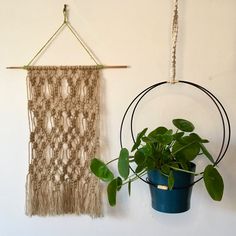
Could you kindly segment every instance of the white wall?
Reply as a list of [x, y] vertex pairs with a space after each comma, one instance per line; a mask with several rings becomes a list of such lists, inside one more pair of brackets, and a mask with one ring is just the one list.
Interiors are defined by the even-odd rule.
[[[139, 183], [133, 184], [132, 195], [129, 199], [125, 190], [119, 194], [117, 208], [109, 208], [104, 195], [104, 218], [93, 220], [86, 216], [40, 217], [28, 218], [24, 214], [25, 180], [28, 164], [27, 144], [28, 140], [28, 130], [25, 71], [21, 70], [5, 70], [6, 66], [26, 64], [36, 52], [62, 22], [62, 10], [64, 2], [70, 5], [70, 21], [104, 64], [129, 64], [131, 69], [103, 70], [104, 107], [103, 111], [102, 144], [106, 159], [115, 157], [119, 149], [119, 126], [123, 112], [133, 97], [144, 88], [154, 83], [168, 79], [170, 63], [170, 45], [171, 1], [163, 0], [118, 0], [52, 0], [48, 1], [24, 0], [1, 1], [0, 12], [0, 106], [1, 110], [0, 125], [0, 236], [20, 236], [41, 235], [45, 236], [82, 235], [143, 235], [148, 232], [157, 235], [212, 235], [217, 236], [223, 235], [232, 236], [236, 234], [236, 171], [235, 147], [236, 137], [234, 132], [236, 119], [235, 101], [236, 77], [236, 0], [180, 0], [180, 32], [178, 46], [177, 71], [178, 79], [193, 81], [211, 90], [225, 106], [231, 119], [233, 132], [230, 149], [220, 166], [220, 170], [225, 180], [225, 192], [222, 202], [214, 202], [208, 197], [202, 182], [194, 186], [191, 210], [183, 214], [173, 215], [158, 213], [151, 209], [148, 186]], [[209, 149], [216, 155], [221, 141], [221, 132], [220, 121], [216, 110], [207, 98], [191, 88], [177, 84], [157, 90], [144, 99], [136, 114], [135, 127], [136, 132], [145, 126], [152, 127], [162, 124], [170, 124], [173, 117], [187, 117], [195, 123], [199, 132], [210, 139]], [[87, 64], [91, 61], [66, 29], [36, 64]], [[130, 137], [124, 139], [128, 147], [131, 143]], [[124, 132], [129, 131], [127, 124]]]

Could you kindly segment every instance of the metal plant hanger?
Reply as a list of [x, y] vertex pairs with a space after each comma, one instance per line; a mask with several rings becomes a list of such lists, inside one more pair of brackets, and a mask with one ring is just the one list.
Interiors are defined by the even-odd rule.
[[[131, 102], [128, 106], [123, 116], [120, 127], [120, 146], [123, 147], [123, 126], [129, 112], [131, 113], [130, 120], [130, 128], [131, 136], [134, 143], [135, 141], [135, 137], [133, 129], [133, 123], [135, 115], [135, 112], [143, 98], [150, 92], [167, 84], [172, 84], [181, 83], [197, 89], [199, 90], [210, 99], [215, 107], [216, 107], [220, 117], [222, 125], [222, 140], [220, 150], [214, 162], [215, 167], [224, 157], [228, 149], [230, 143], [231, 133], [231, 127], [229, 118], [226, 111], [224, 107], [217, 97], [211, 92], [207, 89], [195, 83], [189, 81], [177, 80], [176, 77], [176, 53], [178, 33], [178, 0], [173, 0], [173, 8], [172, 29], [171, 34], [172, 38], [171, 51], [171, 60], [170, 77], [170, 81], [163, 81], [152, 85], [146, 88], [137, 95]], [[147, 179], [145, 179], [138, 175], [130, 165], [130, 168], [136, 176], [144, 182], [148, 184], [156, 187], [160, 189], [164, 189], [162, 185], [155, 185]], [[203, 179], [203, 175], [196, 180], [189, 186], [176, 187], [176, 189], [183, 188], [187, 188], [193, 185]], [[164, 186], [167, 191], [168, 187]]]

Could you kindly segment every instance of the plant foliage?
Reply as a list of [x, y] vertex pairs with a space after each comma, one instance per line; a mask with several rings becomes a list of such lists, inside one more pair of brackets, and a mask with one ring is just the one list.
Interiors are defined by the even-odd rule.
[[[224, 186], [223, 179], [215, 167], [214, 160], [212, 156], [207, 149], [204, 144], [210, 142], [207, 140], [202, 138], [197, 134], [193, 132], [195, 128], [191, 122], [184, 119], [173, 119], [173, 125], [178, 129], [174, 132], [172, 129], [168, 129], [165, 127], [158, 127], [147, 134], [147, 128], [144, 129], [138, 134], [130, 154], [127, 148], [122, 148], [120, 151], [119, 157], [112, 160], [105, 164], [105, 163], [96, 158], [92, 159], [90, 167], [93, 174], [95, 174], [101, 181], [108, 182], [107, 191], [109, 204], [112, 206], [116, 205], [116, 194], [121, 188], [127, 184], [129, 196], [131, 193], [131, 183], [139, 178], [136, 177], [144, 175], [150, 170], [160, 170], [163, 175], [167, 177], [169, 191], [174, 187], [174, 178], [173, 171], [181, 171], [197, 175], [197, 173], [190, 171], [190, 163], [197, 158], [200, 154], [202, 158], [207, 158], [210, 163], [205, 169], [203, 173], [204, 182], [207, 190], [212, 199], [218, 201], [222, 200]], [[119, 176], [116, 178], [112, 171], [108, 168], [108, 164], [118, 160], [117, 170], [118, 169]], [[131, 162], [136, 164], [135, 173], [130, 173], [130, 164]]]

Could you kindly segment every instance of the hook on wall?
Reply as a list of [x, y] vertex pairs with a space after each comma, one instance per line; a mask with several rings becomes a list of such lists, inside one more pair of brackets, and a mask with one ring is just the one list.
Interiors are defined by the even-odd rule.
[[67, 23], [68, 21], [68, 5], [66, 4], [64, 4], [63, 12], [64, 16], [64, 23]]

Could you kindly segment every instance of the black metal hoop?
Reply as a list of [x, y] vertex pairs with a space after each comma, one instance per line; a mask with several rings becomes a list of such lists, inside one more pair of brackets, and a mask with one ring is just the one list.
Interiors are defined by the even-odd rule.
[[[216, 165], [222, 160], [226, 153], [228, 149], [230, 141], [231, 135], [231, 127], [229, 118], [225, 109], [221, 102], [217, 99], [215, 95], [213, 95], [210, 91], [203, 87], [199, 85], [192, 82], [186, 81], [179, 81], [177, 82], [187, 84], [196, 88], [200, 90], [209, 97], [216, 107], [220, 115], [220, 117], [222, 122], [223, 132], [222, 142], [220, 150], [218, 155], [214, 163], [214, 165]], [[134, 115], [138, 105], [145, 95], [149, 93], [153, 89], [168, 83], [170, 83], [166, 81], [162, 81], [164, 82], [157, 83], [148, 87], [138, 94], [131, 102], [127, 108], [123, 116], [120, 127], [120, 144], [121, 148], [123, 147], [122, 136], [124, 122], [127, 115], [133, 104], [135, 106], [134, 107], [132, 111], [130, 122], [130, 128], [132, 139], [135, 142], [134, 134], [133, 129], [133, 125]], [[148, 184], [156, 187], [156, 185], [155, 185], [148, 180], [146, 180], [141, 177], [137, 174], [135, 172], [131, 166], [130, 167], [131, 170], [139, 179]], [[204, 178], [202, 177], [198, 178], [200, 179], [195, 180], [192, 184], [188, 186], [179, 187], [176, 189], [180, 189], [185, 188], [192, 186]], [[225, 135], [228, 134], [227, 136]]]

